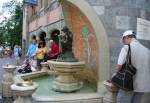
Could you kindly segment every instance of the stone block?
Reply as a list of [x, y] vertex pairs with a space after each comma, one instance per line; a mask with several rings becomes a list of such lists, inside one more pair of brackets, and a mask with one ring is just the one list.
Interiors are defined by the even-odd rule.
[[136, 16], [140, 14], [140, 13], [139, 9], [135, 8], [132, 8], [120, 6], [114, 6], [116, 7], [111, 6], [107, 6], [106, 8], [105, 6], [105, 14], [108, 15], [112, 15], [117, 16], [115, 15], [120, 16]]
[[87, 0], [88, 3], [93, 6], [110, 6], [111, 4], [111, 0]]
[[150, 1], [148, 0], [136, 0], [136, 7], [139, 8], [149, 11], [150, 11]]
[[126, 16], [116, 16], [116, 28], [118, 29], [125, 30], [130, 28], [130, 17]]
[[121, 42], [121, 38], [119, 37], [110, 37], [108, 38], [110, 50], [110, 75], [112, 75], [116, 70], [115, 69], [117, 62], [120, 51], [122, 47], [123, 46]]
[[93, 6], [94, 9], [98, 15], [103, 15], [104, 14], [104, 10], [105, 10], [104, 6]]
[[137, 17], [130, 17], [130, 29], [136, 31], [137, 25]]
[[126, 16], [135, 17], [139, 17], [140, 15], [140, 9], [138, 8], [134, 8], [130, 7], [126, 10], [128, 10], [128, 12]]
[[142, 18], [150, 21], [150, 12], [146, 11], [142, 9], [140, 11], [140, 16], [137, 17]]
[[106, 15], [104, 15], [100, 17], [105, 27], [106, 29], [106, 27], [111, 28], [115, 28], [117, 26], [115, 25], [116, 21], [115, 16], [111, 15], [112, 16]]
[[128, 0], [111, 0], [112, 7], [113, 6], [119, 6], [128, 5]]
[[139, 40], [140, 42], [141, 43], [146, 47], [149, 49], [150, 49], [150, 40]]
[[109, 37], [117, 37], [121, 38], [122, 34], [124, 31], [125, 30], [118, 30], [114, 28], [106, 27], [105, 29], [108, 36]]

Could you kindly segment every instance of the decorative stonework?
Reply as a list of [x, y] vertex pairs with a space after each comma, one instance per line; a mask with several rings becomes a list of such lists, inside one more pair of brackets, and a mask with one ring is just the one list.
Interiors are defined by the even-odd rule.
[[17, 96], [17, 98], [14, 103], [33, 103], [32, 96], [32, 95], [38, 87], [39, 86], [35, 83], [31, 84], [33, 85], [26, 86], [28, 85], [22, 86], [24, 85], [21, 86], [20, 84], [20, 86], [16, 84], [11, 85], [11, 88], [13, 92], [14, 96]]
[[49, 61], [47, 62], [51, 65], [53, 65], [55, 71], [58, 72], [58, 76], [55, 80], [53, 84], [53, 88], [55, 91], [64, 92], [71, 92], [79, 90], [83, 85], [83, 83], [79, 80], [75, 76], [76, 73], [82, 71], [84, 68], [85, 62], [59, 62], [53, 61]]

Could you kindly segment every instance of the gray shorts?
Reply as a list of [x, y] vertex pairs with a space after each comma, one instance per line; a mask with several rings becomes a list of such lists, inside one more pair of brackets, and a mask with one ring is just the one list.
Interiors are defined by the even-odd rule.
[[136, 92], [133, 94], [132, 102], [130, 103], [150, 103], [150, 92], [146, 93], [142, 93]]

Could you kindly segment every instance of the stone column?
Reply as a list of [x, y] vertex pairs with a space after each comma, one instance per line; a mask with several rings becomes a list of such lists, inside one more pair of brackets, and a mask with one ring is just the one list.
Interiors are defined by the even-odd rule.
[[12, 92], [10, 88], [10, 87], [13, 82], [13, 73], [16, 68], [15, 66], [7, 65], [9, 66], [4, 66], [3, 69], [4, 69], [6, 73], [3, 75], [2, 88], [2, 96], [8, 98], [8, 97], [12, 97]]

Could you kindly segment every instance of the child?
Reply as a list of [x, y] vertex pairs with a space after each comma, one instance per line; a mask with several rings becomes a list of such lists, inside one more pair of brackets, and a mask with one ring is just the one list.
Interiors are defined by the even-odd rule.
[[23, 65], [19, 66], [18, 71], [20, 73], [25, 74], [23, 73], [28, 73], [32, 72], [30, 64], [31, 63], [27, 60], [25, 60]]
[[37, 60], [36, 55], [33, 55], [33, 58], [30, 63], [31, 68], [32, 72], [38, 71], [37, 70]]

